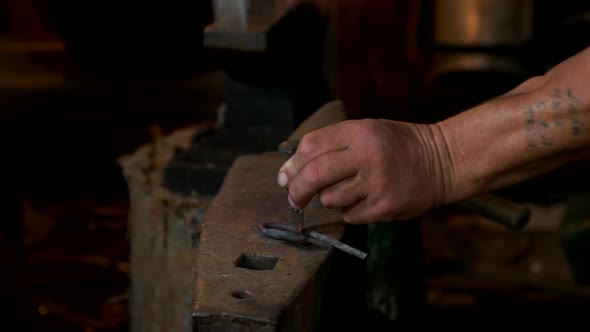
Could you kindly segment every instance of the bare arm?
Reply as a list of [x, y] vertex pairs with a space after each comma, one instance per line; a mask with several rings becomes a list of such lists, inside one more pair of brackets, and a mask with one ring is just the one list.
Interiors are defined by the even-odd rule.
[[437, 124], [444, 142], [441, 154], [447, 154], [451, 167], [446, 202], [452, 202], [517, 183], [551, 170], [590, 153], [590, 47], [582, 52], [558, 65], [543, 76], [532, 78], [508, 93], [500, 97]]

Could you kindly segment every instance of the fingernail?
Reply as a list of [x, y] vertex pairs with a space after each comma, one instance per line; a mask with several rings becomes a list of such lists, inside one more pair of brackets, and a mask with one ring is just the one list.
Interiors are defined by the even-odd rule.
[[299, 208], [295, 205], [290, 196], [288, 196], [288, 201], [291, 207], [298, 209]]
[[292, 166], [293, 161], [292, 160], [293, 158], [292, 157], [290, 158], [286, 161], [282, 167], [283, 168], [291, 168]]
[[280, 171], [278, 175], [277, 181], [280, 187], [284, 187], [287, 185], [288, 181], [288, 179], [285, 173], [285, 172]]

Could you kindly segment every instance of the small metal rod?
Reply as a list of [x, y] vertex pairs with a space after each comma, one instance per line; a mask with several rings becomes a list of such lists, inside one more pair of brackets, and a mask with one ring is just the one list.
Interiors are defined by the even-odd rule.
[[361, 251], [329, 237], [321, 233], [307, 229], [303, 229], [301, 233], [296, 232], [292, 224], [273, 222], [271, 223], [263, 223], [261, 226], [262, 233], [268, 237], [281, 240], [305, 244], [307, 238], [312, 238], [326, 244], [339, 249], [358, 258], [363, 259], [368, 255]]
[[280, 152], [288, 155], [291, 156], [295, 153], [298, 145], [298, 141], [292, 142], [294, 141], [287, 141], [283, 142], [279, 145], [278, 150]]
[[294, 242], [302, 244], [308, 244], [308, 237], [300, 233], [295, 232], [292, 230], [288, 230], [284, 229], [276, 228], [263, 227], [261, 230], [263, 234], [267, 237], [285, 241]]
[[321, 233], [311, 230], [303, 229], [303, 234], [309, 237], [317, 240], [348, 253], [361, 259], [366, 259], [367, 254], [357, 249], [347, 245], [341, 242], [331, 238]]
[[298, 233], [301, 233], [304, 227], [304, 210], [302, 209], [297, 209], [292, 207], [288, 207], [291, 213], [291, 221], [295, 229]]

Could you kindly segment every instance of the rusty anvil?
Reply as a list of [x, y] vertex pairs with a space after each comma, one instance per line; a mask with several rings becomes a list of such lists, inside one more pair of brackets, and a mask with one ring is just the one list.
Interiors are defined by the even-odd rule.
[[[193, 313], [194, 329], [198, 331], [316, 331], [322, 320], [335, 322], [337, 315], [325, 315], [327, 310], [341, 313], [347, 310], [355, 310], [358, 317], [363, 302], [363, 296], [351, 296], [350, 288], [345, 300], [328, 294], [328, 280], [338, 280], [332, 273], [344, 266], [356, 272], [365, 271], [361, 260], [354, 258], [339, 258], [333, 247], [320, 244], [304, 245], [269, 238], [260, 231], [260, 226], [265, 222], [290, 221], [286, 192], [276, 185], [276, 174], [286, 159], [284, 154], [277, 150], [257, 155], [247, 155], [237, 158], [229, 170], [219, 191], [211, 203], [201, 224], [201, 232], [197, 258], [196, 286]], [[306, 207], [305, 228], [313, 229], [333, 239], [343, 239], [346, 226], [338, 211], [322, 207], [316, 198]], [[335, 121], [323, 117], [332, 114], [324, 108], [311, 116], [294, 134], [303, 130], [311, 122], [314, 128], [343, 120], [342, 116]], [[356, 280], [349, 272], [347, 283], [362, 285], [363, 280]]]
[[[265, 223], [291, 220], [285, 191], [276, 185], [276, 175], [286, 156], [277, 150], [257, 155], [247, 155], [237, 158], [227, 174], [219, 191], [213, 200], [201, 225], [201, 234], [197, 257], [197, 266], [195, 296], [193, 308], [193, 329], [199, 331], [313, 331], [326, 324], [334, 328], [337, 321], [352, 323], [343, 317], [360, 317], [364, 302], [362, 296], [336, 296], [328, 292], [330, 285], [345, 278], [349, 285], [363, 282], [362, 278], [356, 279], [352, 277], [355, 272], [365, 271], [364, 265], [355, 265], [362, 261], [351, 257], [336, 265], [339, 251], [330, 246], [320, 245], [306, 246], [270, 238], [260, 233], [260, 226]], [[467, 202], [463, 206], [488, 216], [498, 222], [513, 229], [519, 229], [528, 219], [528, 208], [492, 195], [487, 195]], [[314, 229], [333, 239], [342, 239], [348, 226], [343, 222], [337, 210], [323, 208], [316, 196], [305, 210], [305, 228]], [[336, 101], [328, 104], [307, 119], [280, 148], [284, 150], [296, 147], [301, 134], [346, 119], [341, 102]], [[336, 315], [323, 314], [328, 310], [337, 311]], [[349, 287], [339, 290], [351, 292]], [[340, 271], [336, 277], [332, 271]]]

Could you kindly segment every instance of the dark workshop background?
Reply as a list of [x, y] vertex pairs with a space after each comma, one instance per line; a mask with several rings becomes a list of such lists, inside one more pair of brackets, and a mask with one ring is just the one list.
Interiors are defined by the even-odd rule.
[[[215, 120], [224, 98], [224, 64], [217, 51], [202, 47], [202, 28], [212, 20], [207, 1], [146, 1], [0, 0], [0, 102], [3, 184], [2, 201], [5, 221], [0, 226], [0, 308], [5, 318], [1, 324], [12, 324], [26, 331], [128, 331], [129, 244], [127, 227], [129, 203], [127, 185], [116, 159], [161, 136], [192, 125]], [[544, 71], [590, 43], [590, 6], [584, 1], [536, 1], [533, 9], [534, 23], [505, 32], [517, 40], [521, 33], [524, 42], [508, 46], [448, 45], [433, 19], [438, 14], [433, 1], [340, 0], [336, 38], [337, 58], [328, 56], [336, 83], [332, 85], [334, 95], [342, 98], [354, 117], [377, 117], [424, 122], [437, 121], [505, 91], [521, 80]], [[451, 210], [437, 211], [425, 217], [421, 225], [429, 310], [434, 326], [443, 330], [470, 331], [516, 323], [527, 330], [548, 325], [568, 330], [573, 323], [587, 329], [586, 315], [590, 301], [590, 278], [587, 263], [590, 252], [587, 161], [504, 191], [509, 198], [534, 204], [532, 226], [519, 233], [505, 231], [471, 215]], [[482, 54], [483, 68], [462, 68], [473, 63], [464, 57]], [[513, 10], [520, 12], [530, 2], [516, 1]], [[534, 32], [529, 40], [523, 31], [530, 28]]]

